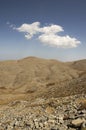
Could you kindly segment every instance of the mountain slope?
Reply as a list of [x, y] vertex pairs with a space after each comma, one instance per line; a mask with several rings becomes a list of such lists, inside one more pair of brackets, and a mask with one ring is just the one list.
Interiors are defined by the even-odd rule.
[[70, 62], [67, 64], [71, 66], [69, 67], [73, 67], [71, 68], [81, 71], [86, 71], [86, 59], [81, 60], [72, 62]]
[[[1, 94], [0, 98], [3, 103], [4, 101], [4, 96], [7, 97], [7, 101], [5, 102], [9, 102], [10, 100], [21, 99], [25, 99], [29, 100], [34, 99], [40, 97], [54, 97], [70, 95], [78, 93], [85, 93], [86, 91], [86, 72], [85, 67], [81, 67], [84, 66], [85, 66], [86, 61], [85, 59], [83, 63], [80, 61], [69, 63], [65, 63], [55, 60], [49, 60], [33, 57], [29, 57], [21, 60], [13, 61], [6, 61], [0, 62], [0, 94]], [[83, 71], [81, 70], [80, 69], [80, 68], [84, 68]], [[76, 68], [78, 68], [77, 65], [79, 66], [79, 69]]]

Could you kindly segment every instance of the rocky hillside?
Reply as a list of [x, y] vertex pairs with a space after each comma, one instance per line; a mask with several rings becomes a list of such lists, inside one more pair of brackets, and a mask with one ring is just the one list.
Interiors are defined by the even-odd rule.
[[28, 57], [21, 60], [13, 61], [4, 61], [0, 62], [0, 130], [86, 130], [86, 60], [84, 60], [73, 62], [65, 63], [55, 60], [47, 60], [39, 58], [32, 57]]
[[29, 57], [21, 60], [13, 61], [4, 61], [0, 62], [0, 104], [8, 103], [8, 102], [19, 99], [28, 100], [32, 100], [39, 97], [45, 97], [49, 98], [54, 97], [61, 97], [65, 96], [78, 94], [82, 93], [86, 93], [86, 60], [79, 61], [68, 63], [61, 62], [56, 60], [49, 60], [33, 57]]
[[81, 71], [85, 71], [86, 73], [86, 60], [84, 59], [85, 60], [81, 60], [68, 63], [70, 66], [71, 67], [74, 69]]

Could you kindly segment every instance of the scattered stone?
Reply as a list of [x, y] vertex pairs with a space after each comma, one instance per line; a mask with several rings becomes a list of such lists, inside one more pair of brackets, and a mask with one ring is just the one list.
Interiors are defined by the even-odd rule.
[[[49, 100], [52, 100], [50, 99], [43, 99], [45, 100], [39, 99], [35, 99], [37, 100], [31, 103], [30, 103], [27, 101], [16, 101], [13, 103], [9, 103], [12, 105], [1, 106], [0, 109], [0, 130], [86, 130], [86, 109], [80, 110], [78, 106], [80, 105], [78, 101], [82, 99], [85, 101], [86, 100], [86, 96], [84, 95], [76, 95], [74, 96], [67, 97], [61, 98], [53, 98], [52, 102]], [[48, 102], [50, 101], [50, 103]], [[49, 104], [51, 103], [51, 105]], [[55, 106], [54, 104], [55, 102]]]
[[56, 110], [52, 107], [48, 106], [45, 111], [45, 112], [49, 114], [53, 114], [55, 111]]
[[77, 119], [76, 119], [72, 121], [72, 125], [75, 127], [80, 127], [84, 121], [84, 119], [79, 118]]

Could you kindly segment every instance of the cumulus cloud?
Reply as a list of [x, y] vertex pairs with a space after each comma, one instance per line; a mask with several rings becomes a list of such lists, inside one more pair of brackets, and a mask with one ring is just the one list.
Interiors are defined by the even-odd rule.
[[39, 35], [39, 40], [45, 44], [47, 44], [51, 46], [54, 46], [66, 48], [70, 48], [77, 47], [77, 45], [81, 42], [77, 40], [78, 39], [72, 38], [71, 37], [67, 35], [68, 36], [59, 36], [54, 34], [50, 34], [48, 35], [44, 34], [40, 36]]
[[17, 31], [22, 32], [25, 34], [25, 38], [29, 39], [28, 40], [32, 38], [33, 38], [34, 35], [38, 34], [37, 37], [40, 42], [47, 45], [52, 46], [64, 48], [72, 48], [77, 47], [80, 43], [80, 41], [73, 37], [68, 36], [70, 35], [61, 36], [60, 37], [59, 32], [65, 31], [62, 29], [64, 28], [59, 25], [54, 25], [54, 24], [47, 26], [41, 27], [40, 22], [35, 22], [31, 24], [26, 24], [26, 23], [21, 25], [20, 27], [16, 28]]
[[64, 31], [62, 27], [58, 25], [52, 25], [48, 26], [45, 27], [41, 28], [40, 27], [40, 31], [44, 33], [45, 34], [55, 34], [59, 32]]
[[35, 22], [31, 24], [24, 24], [19, 27], [20, 28], [15, 28], [20, 32], [24, 32], [25, 33], [25, 37], [28, 39], [30, 39], [36, 34], [40, 31], [40, 23], [39, 22]]

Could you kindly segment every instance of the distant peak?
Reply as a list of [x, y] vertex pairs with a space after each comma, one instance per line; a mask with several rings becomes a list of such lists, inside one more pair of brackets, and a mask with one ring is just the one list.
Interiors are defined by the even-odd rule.
[[24, 59], [37, 59], [39, 58], [34, 56], [31, 56], [23, 58]]

